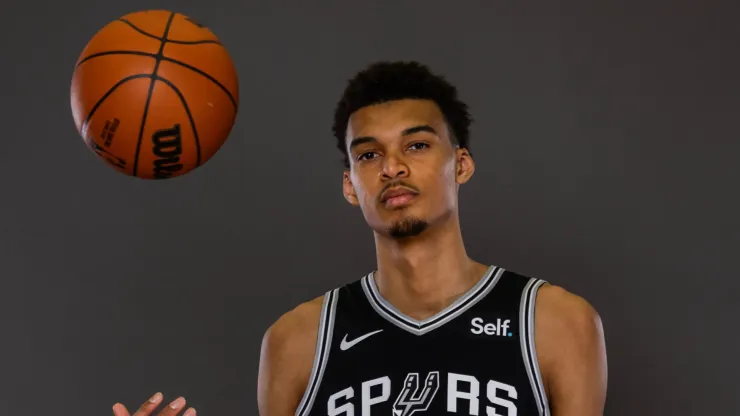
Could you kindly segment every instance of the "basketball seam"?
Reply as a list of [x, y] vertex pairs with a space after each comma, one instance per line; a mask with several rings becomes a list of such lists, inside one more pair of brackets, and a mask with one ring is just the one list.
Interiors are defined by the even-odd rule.
[[167, 36], [176, 13], [173, 12], [168, 19], [165, 28], [158, 53], [154, 56], [156, 60], [151, 77], [150, 87], [148, 92], [139, 133], [133, 165], [133, 175], [137, 176], [138, 163], [140, 155], [142, 141], [149, 109], [157, 75], [158, 70], [162, 59], [164, 48], [167, 42]]
[[[172, 40], [167, 40], [168, 43], [187, 45], [210, 44], [222, 45], [221, 41], [211, 39], [199, 40], [192, 41]], [[139, 33], [148, 37], [161, 41], [166, 40], [162, 37], [157, 36], [142, 29], [135, 25], [127, 19], [122, 18], [117, 20], [126, 24]]]
[[162, 82], [170, 87], [178, 96], [185, 110], [190, 123], [191, 128], [193, 131], [194, 138], [196, 146], [196, 166], [200, 166], [201, 162], [201, 150], [199, 140], [199, 136], [197, 130], [196, 124], [185, 98], [181, 91], [170, 81], [157, 75], [156, 79]]
[[135, 79], [146, 78], [151, 78], [152, 75], [147, 73], [141, 73], [128, 76], [120, 80], [104, 93], [102, 97], [96, 102], [86, 117], [81, 126], [80, 130], [83, 136], [86, 137], [86, 130], [89, 123], [95, 113], [103, 102], [117, 89], [127, 82]]
[[175, 64], [190, 70], [204, 77], [209, 80], [225, 92], [236, 110], [238, 106], [236, 99], [228, 89], [215, 78], [209, 74], [202, 70], [198, 68], [181, 61], [170, 58], [166, 56], [162, 56], [162, 60]]
[[[235, 109], [237, 109], [238, 104], [233, 94], [222, 84], [215, 78], [204, 71], [195, 67], [178, 60], [164, 56], [162, 56], [161, 59], [172, 63], [197, 73], [212, 82], [222, 90], [228, 97]], [[108, 51], [91, 54], [81, 59], [76, 66], [77, 68], [84, 63], [98, 57], [116, 55], [132, 55], [143, 56], [157, 59], [157, 54], [154, 54], [146, 52], [136, 51], [115, 50], [113, 51]]]

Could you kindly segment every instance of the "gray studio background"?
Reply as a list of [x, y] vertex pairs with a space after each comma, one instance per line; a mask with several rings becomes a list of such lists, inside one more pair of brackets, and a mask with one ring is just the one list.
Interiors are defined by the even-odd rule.
[[[471, 144], [478, 172], [461, 193], [462, 222], [469, 252], [477, 259], [551, 281], [587, 298], [599, 310], [605, 324], [610, 374], [606, 415], [727, 415], [740, 413], [737, 317], [740, 198], [738, 194], [738, 28], [730, 2], [585, 2], [575, 3], [492, 1], [257, 2], [245, 1], [11, 2], [3, 5], [0, 170], [0, 415], [107, 416], [116, 400], [134, 408], [158, 390], [169, 400], [183, 394], [204, 416], [256, 415], [256, 380], [261, 336], [270, 323], [295, 305], [362, 276], [374, 267], [373, 241], [360, 213], [341, 198], [341, 164], [330, 130], [334, 105], [350, 75], [377, 59], [418, 59], [456, 83], [476, 118]], [[207, 165], [180, 179], [156, 182], [127, 178], [113, 171], [86, 149], [75, 131], [68, 99], [73, 63], [91, 36], [109, 21], [132, 11], [157, 8], [177, 10], [209, 25], [228, 47], [240, 73], [241, 103], [237, 123], [228, 142]]]

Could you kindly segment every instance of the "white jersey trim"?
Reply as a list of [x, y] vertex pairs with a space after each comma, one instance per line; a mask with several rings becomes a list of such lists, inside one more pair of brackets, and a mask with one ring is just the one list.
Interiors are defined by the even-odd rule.
[[536, 299], [538, 290], [546, 281], [534, 278], [530, 278], [523, 291], [520, 306], [520, 320], [519, 318], [521, 350], [524, 363], [539, 412], [540, 416], [550, 416], [550, 412], [549, 405], [540, 370], [535, 345], [535, 339], [534, 332], [535, 324], [534, 320]]
[[323, 300], [313, 364], [311, 374], [306, 388], [295, 414], [297, 416], [304, 416], [308, 415], [313, 405], [321, 383], [327, 364], [331, 348], [336, 312], [336, 307], [338, 296], [338, 288], [326, 293]]
[[496, 284], [505, 270], [499, 267], [491, 266], [480, 281], [463, 296], [459, 298], [452, 304], [438, 313], [422, 321], [417, 320], [404, 314], [382, 298], [374, 280], [374, 272], [366, 276], [361, 281], [363, 290], [370, 304], [377, 313], [393, 324], [404, 330], [416, 335], [423, 335], [442, 326], [472, 307], [489, 293]]

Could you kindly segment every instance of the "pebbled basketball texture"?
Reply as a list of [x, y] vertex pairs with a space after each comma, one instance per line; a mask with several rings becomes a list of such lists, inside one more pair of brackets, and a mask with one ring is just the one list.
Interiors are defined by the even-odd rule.
[[77, 61], [71, 82], [71, 106], [75, 124], [86, 145], [113, 168], [127, 175], [148, 179], [164, 179], [183, 175], [204, 164], [216, 153], [227, 139], [233, 127], [239, 104], [238, 76], [229, 53], [212, 31], [183, 14], [164, 10], [151, 10], [130, 13], [108, 24], [96, 33], [83, 50]]

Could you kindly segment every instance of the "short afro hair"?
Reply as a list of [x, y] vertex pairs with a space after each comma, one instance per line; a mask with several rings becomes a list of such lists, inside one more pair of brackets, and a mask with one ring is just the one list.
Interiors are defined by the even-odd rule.
[[472, 120], [466, 104], [459, 99], [457, 89], [442, 76], [432, 73], [428, 67], [416, 61], [383, 61], [372, 64], [355, 75], [349, 82], [335, 110], [333, 128], [333, 133], [337, 141], [337, 146], [344, 156], [345, 167], [349, 167], [349, 160], [346, 145], [346, 132], [350, 115], [364, 107], [385, 102], [404, 99], [427, 99], [435, 102], [444, 116], [451, 132], [451, 137], [456, 145], [469, 150], [469, 131]]

